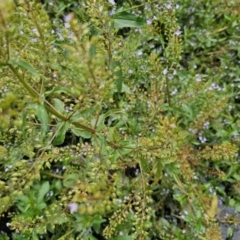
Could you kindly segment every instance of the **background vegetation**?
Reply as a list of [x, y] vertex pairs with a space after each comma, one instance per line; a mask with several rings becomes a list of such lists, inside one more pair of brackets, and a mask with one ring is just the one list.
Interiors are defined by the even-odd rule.
[[[0, 193], [1, 239], [36, 239], [56, 240], [71, 239], [92, 240], [97, 239], [130, 240], [136, 239], [221, 240], [221, 224], [228, 224], [227, 234], [230, 239], [234, 234], [234, 227], [240, 222], [236, 213], [240, 210], [239, 120], [240, 32], [239, 5], [237, 1], [213, 0], [199, 0], [194, 2], [187, 0], [172, 1], [160, 0], [156, 1], [52, 0], [39, 1], [17, 0], [0, 1]], [[234, 209], [231, 214], [221, 215], [222, 209], [230, 206]]]

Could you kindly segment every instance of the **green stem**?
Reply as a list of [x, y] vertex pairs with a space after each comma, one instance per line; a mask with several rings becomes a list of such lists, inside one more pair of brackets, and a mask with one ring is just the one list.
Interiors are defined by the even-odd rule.
[[[41, 98], [40, 94], [30, 85], [24, 80], [24, 79], [13, 66], [9, 63], [8, 64], [9, 67], [18, 79], [28, 91], [32, 97], [36, 98], [40, 100]], [[44, 105], [47, 110], [52, 114], [57, 117], [66, 122], [69, 121], [69, 118], [63, 115], [56, 110], [50, 103], [45, 100], [44, 101]], [[95, 133], [95, 129], [89, 127], [77, 122], [73, 122], [72, 124], [77, 127], [92, 133], [94, 134]]]
[[50, 173], [46, 171], [41, 171], [42, 174], [56, 178], [60, 179], [64, 179], [64, 177], [56, 174]]
[[72, 230], [68, 232], [64, 235], [57, 240], [63, 240], [75, 230], [76, 229], [72, 229]]

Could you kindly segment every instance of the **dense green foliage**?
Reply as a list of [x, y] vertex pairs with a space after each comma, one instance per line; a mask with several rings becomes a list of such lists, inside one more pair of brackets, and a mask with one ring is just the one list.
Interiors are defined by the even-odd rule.
[[[6, 234], [0, 231], [0, 239], [46, 239], [56, 240], [71, 239], [92, 240], [97, 239], [130, 240], [136, 239], [221, 240], [220, 224], [225, 223], [239, 224], [234, 214], [224, 218], [219, 217], [221, 202], [240, 211], [239, 127], [240, 35], [239, 5], [237, 1], [213, 0], [199, 0], [195, 2], [188, 0], [171, 1], [161, 0], [156, 1], [58, 0], [35, 1], [31, 0], [0, 0], [0, 205], [0, 217], [10, 232]], [[229, 228], [229, 238], [234, 230]]]

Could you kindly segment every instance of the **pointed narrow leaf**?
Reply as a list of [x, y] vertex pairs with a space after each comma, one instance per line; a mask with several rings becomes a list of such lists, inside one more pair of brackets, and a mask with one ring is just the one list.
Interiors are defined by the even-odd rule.
[[61, 113], [65, 113], [64, 104], [65, 106], [64, 102], [61, 101], [61, 100], [55, 98], [53, 99], [54, 105], [54, 106], [58, 112], [59, 111]]
[[70, 188], [75, 186], [75, 185], [79, 178], [79, 174], [73, 173], [69, 175], [67, 175], [67, 176], [63, 181], [64, 188], [65, 187]]
[[26, 70], [34, 75], [37, 75], [35, 76], [39, 75], [38, 71], [30, 64], [22, 60], [18, 59], [13, 59], [9, 61], [10, 64], [17, 65], [17, 66], [22, 68]]
[[91, 122], [92, 127], [96, 127], [94, 126], [96, 125], [98, 131], [101, 131], [102, 130], [104, 126], [104, 122], [106, 117], [105, 114], [101, 114], [101, 115], [97, 117], [92, 119]]
[[76, 129], [72, 128], [71, 131], [72, 132], [77, 136], [80, 137], [88, 139], [91, 138], [92, 135], [91, 132], [83, 131], [85, 130]]
[[161, 181], [163, 174], [163, 165], [161, 161], [157, 161], [155, 164], [153, 171], [154, 175], [154, 184], [157, 184], [160, 179]]
[[112, 239], [113, 240], [135, 240], [130, 236], [118, 236]]
[[66, 133], [69, 128], [70, 125], [69, 122], [64, 122], [66, 123], [60, 122], [57, 124], [57, 128], [56, 128], [58, 132], [57, 133], [53, 141], [53, 145], [60, 145], [64, 142]]
[[72, 91], [68, 88], [60, 86], [56, 86], [58, 87], [54, 87], [52, 90], [48, 91], [47, 91], [42, 95], [47, 96], [48, 96], [52, 94], [61, 93], [66, 93], [70, 95], [72, 95]]
[[142, 171], [145, 173], [150, 173], [150, 168], [149, 167], [148, 160], [142, 157], [141, 159], [140, 157], [140, 162]]
[[133, 27], [142, 27], [146, 23], [145, 19], [142, 18], [130, 13], [126, 12], [122, 12], [115, 14], [113, 17], [114, 23], [114, 27], [116, 28]]
[[50, 189], [50, 185], [48, 181], [44, 182], [41, 186], [39, 190], [37, 202], [38, 201], [39, 203], [43, 201], [43, 199], [46, 194], [47, 193], [48, 193]]
[[49, 120], [48, 113], [44, 106], [45, 105], [39, 104], [38, 104], [36, 109], [36, 113], [37, 117], [41, 123], [41, 133], [43, 137], [46, 133], [48, 129], [48, 124]]

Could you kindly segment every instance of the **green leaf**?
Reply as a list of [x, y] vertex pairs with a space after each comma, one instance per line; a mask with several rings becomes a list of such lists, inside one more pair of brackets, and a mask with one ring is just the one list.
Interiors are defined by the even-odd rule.
[[56, 217], [52, 219], [52, 222], [55, 224], [59, 224], [59, 225], [70, 221], [69, 220], [66, 216], [62, 215], [64, 216], [60, 215], [59, 215], [57, 216]]
[[112, 239], [113, 240], [135, 240], [130, 236], [118, 236]]
[[90, 139], [92, 135], [91, 133], [83, 130], [72, 128], [71, 131], [72, 132], [77, 136], [80, 137], [87, 139]]
[[3, 240], [9, 240], [9, 237], [8, 236], [4, 234], [0, 234], [0, 239]]
[[39, 239], [35, 231], [33, 231], [32, 234], [32, 240], [39, 240]]
[[154, 176], [154, 184], [157, 184], [160, 179], [161, 181], [163, 174], [163, 165], [161, 161], [157, 160], [155, 163], [153, 170]]
[[105, 114], [102, 114], [97, 117], [92, 119], [91, 122], [91, 126], [94, 127], [96, 126], [96, 128], [99, 132], [100, 131], [104, 128], [104, 123], [106, 116]]
[[99, 219], [94, 220], [93, 225], [92, 225], [94, 230], [96, 233], [100, 233], [101, 228], [101, 224], [104, 222], [106, 222], [106, 220], [100, 217]]
[[18, 59], [13, 59], [8, 62], [13, 65], [17, 65], [17, 66], [22, 68], [26, 70], [32, 74], [36, 76], [40, 75], [39, 74], [37, 70], [30, 64], [22, 60]]
[[36, 111], [37, 118], [38, 118], [41, 123], [41, 132], [42, 136], [46, 136], [45, 135], [48, 129], [48, 125], [49, 121], [48, 113], [44, 106], [45, 105], [39, 104], [37, 104]]
[[111, 160], [112, 163], [116, 162], [117, 159], [121, 156], [118, 150], [115, 150], [112, 155]]
[[133, 151], [136, 146], [136, 144], [134, 144], [128, 141], [124, 141], [120, 144], [121, 148], [119, 149], [118, 150], [120, 154], [121, 155], [125, 155]]
[[48, 181], [47, 181], [43, 183], [40, 188], [39, 191], [37, 200], [38, 202], [39, 203], [43, 201], [44, 197], [46, 194], [47, 193], [48, 193], [50, 189], [50, 185]]
[[228, 238], [233, 236], [234, 234], [234, 232], [232, 228], [230, 227], [228, 227], [227, 232], [227, 236]]
[[46, 208], [47, 204], [44, 202], [42, 202], [38, 204], [37, 207], [39, 210], [44, 210], [42, 209]]
[[[131, 91], [130, 89], [126, 84], [122, 83], [121, 86], [121, 91], [119, 92], [123, 93], [126, 92], [124, 93], [129, 93], [130, 95]], [[118, 89], [115, 89], [114, 92], [118, 92]]]
[[133, 27], [142, 27], [146, 23], [145, 19], [142, 18], [130, 13], [126, 12], [122, 12], [115, 14], [113, 17], [114, 23], [114, 27], [116, 28]]
[[115, 127], [110, 127], [108, 131], [108, 139], [111, 141], [115, 141], [116, 137], [117, 136], [118, 136], [115, 130]]
[[54, 106], [58, 112], [59, 111], [61, 113], [66, 113], [64, 108], [65, 104], [60, 100], [55, 98], [53, 99], [54, 105]]
[[56, 128], [58, 132], [57, 133], [53, 141], [53, 145], [60, 145], [64, 142], [66, 133], [69, 128], [70, 124], [69, 122], [60, 122], [58, 123]]
[[74, 173], [69, 175], [63, 180], [63, 183], [64, 187], [69, 188], [73, 187], [79, 178], [79, 174]]
[[89, 237], [89, 240], [96, 240], [98, 239], [93, 236], [91, 234]]
[[145, 173], [150, 173], [150, 170], [148, 162], [146, 158], [140, 158], [140, 162], [142, 171]]
[[47, 96], [54, 94], [65, 93], [66, 93], [70, 95], [72, 95], [72, 91], [68, 88], [60, 86], [56, 86], [58, 87], [54, 87], [52, 90], [48, 91], [47, 91], [42, 95]]

